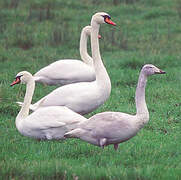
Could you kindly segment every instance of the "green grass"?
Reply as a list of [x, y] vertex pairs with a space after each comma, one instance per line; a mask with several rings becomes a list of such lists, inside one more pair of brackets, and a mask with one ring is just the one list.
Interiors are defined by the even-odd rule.
[[[180, 96], [181, 78], [181, 0], [120, 0], [117, 6], [114, 6], [112, 1], [76, 0], [65, 1], [61, 0], [50, 1], [36, 0], [27, 1], [19, 0], [1, 0], [0, 5], [0, 126], [0, 179], [95, 179], [154, 180], [158, 179], [169, 180], [181, 180], [181, 115], [181, 100]], [[112, 146], [102, 149], [76, 139], [59, 142], [55, 141], [37, 141], [20, 135], [15, 126], [15, 118], [19, 110], [15, 102], [24, 100], [25, 85], [21, 85], [10, 88], [10, 84], [19, 71], [26, 70], [32, 73], [56, 60], [66, 58], [80, 58], [78, 49], [80, 32], [82, 28], [90, 23], [91, 16], [97, 11], [104, 11], [109, 13], [117, 24], [116, 28], [102, 24], [100, 33], [102, 37], [100, 44], [101, 54], [112, 82], [112, 91], [109, 100], [102, 106], [85, 117], [89, 117], [99, 112], [108, 111], [118, 111], [130, 113], [135, 113], [134, 96], [140, 68], [147, 63], [151, 63], [166, 71], [166, 75], [156, 75], [149, 78], [146, 91], [146, 99], [150, 115], [150, 121], [136, 136], [127, 142], [120, 144], [119, 149], [116, 153]], [[56, 88], [37, 84], [33, 100], [35, 102]]]

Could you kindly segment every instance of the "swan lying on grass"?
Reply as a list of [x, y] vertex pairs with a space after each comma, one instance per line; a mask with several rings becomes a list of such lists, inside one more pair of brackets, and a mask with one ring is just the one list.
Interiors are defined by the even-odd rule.
[[30, 73], [26, 71], [21, 71], [23, 72], [19, 72], [16, 76], [16, 80], [10, 85], [12, 86], [21, 82], [26, 84], [26, 93], [24, 98], [24, 102], [19, 113], [18, 114], [16, 118], [16, 126], [18, 130], [22, 135], [30, 137], [37, 139], [44, 139], [50, 140], [54, 139], [59, 140], [64, 139], [64, 134], [69, 131], [75, 128], [76, 128], [77, 123], [78, 123], [87, 119], [64, 106], [52, 106], [41, 108], [29, 115], [29, 109], [34, 91], [35, 87], [35, 82], [33, 77]]

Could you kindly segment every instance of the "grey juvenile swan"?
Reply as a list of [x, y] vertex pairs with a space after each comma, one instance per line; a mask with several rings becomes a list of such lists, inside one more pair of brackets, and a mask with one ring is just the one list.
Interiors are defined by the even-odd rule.
[[165, 72], [150, 64], [146, 64], [148, 65], [144, 65], [140, 73], [136, 91], [135, 101], [136, 103], [136, 111], [137, 109], [136, 115], [132, 115], [124, 113], [118, 112], [107, 112], [99, 113], [84, 121], [79, 123], [77, 126], [77, 128], [65, 134], [65, 138], [78, 138], [85, 141], [103, 148], [108, 145], [113, 144], [116, 151], [118, 147], [118, 144], [126, 141], [135, 136], [140, 129], [149, 121], [149, 114], [146, 103], [145, 98], [145, 89], [148, 76], [155, 74], [164, 74]]

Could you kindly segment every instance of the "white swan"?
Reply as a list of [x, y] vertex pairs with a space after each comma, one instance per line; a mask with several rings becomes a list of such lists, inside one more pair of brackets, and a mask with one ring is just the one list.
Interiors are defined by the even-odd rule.
[[41, 69], [36, 73], [34, 74], [34, 78], [36, 82], [38, 82], [49, 85], [64, 85], [79, 82], [90, 82], [95, 80], [95, 72], [93, 66], [93, 62], [87, 51], [87, 39], [91, 32], [91, 26], [87, 26], [82, 29], [80, 41], [80, 52], [81, 58], [83, 61], [73, 59], [69, 59], [59, 60]]
[[27, 71], [23, 71], [19, 73], [18, 73], [16, 77], [16, 80], [10, 85], [12, 86], [21, 82], [27, 84], [26, 92], [24, 100], [24, 102], [21, 109], [16, 118], [16, 126], [18, 130], [22, 135], [38, 139], [49, 139], [47, 140], [56, 139], [64, 139], [64, 134], [69, 131], [75, 128], [77, 123], [81, 122], [82, 121], [87, 119], [84, 117], [74, 112], [66, 107], [58, 106], [53, 106], [49, 107], [41, 108], [35, 112], [29, 115], [29, 109], [34, 91], [35, 86], [35, 82], [32, 75], [28, 72]]
[[136, 100], [136, 107], [137, 111], [136, 115], [132, 115], [124, 113], [118, 112], [105, 112], [97, 114], [93, 116], [87, 120], [79, 124], [77, 129], [75, 129], [65, 134], [66, 139], [67, 138], [78, 138], [82, 140], [86, 141], [92, 144], [102, 147], [106, 146], [110, 144], [114, 144], [114, 147], [116, 151], [118, 147], [118, 144], [128, 140], [137, 134], [137, 133], [149, 120], [149, 114], [145, 100], [145, 90], [147, 79], [148, 76], [154, 74], [164, 74], [165, 72], [150, 64], [146, 64], [141, 70], [136, 91], [135, 102]]
[[75, 112], [82, 114], [86, 114], [93, 111], [101, 105], [107, 100], [110, 95], [111, 89], [111, 84], [110, 79], [104, 66], [99, 52], [99, 45], [98, 36], [100, 24], [106, 23], [114, 25], [116, 24], [110, 20], [110, 16], [106, 13], [102, 12], [98, 13], [97, 13], [92, 17], [91, 24], [92, 29], [91, 32], [91, 46], [92, 54], [94, 65], [96, 76], [96, 81], [90, 82], [84, 82], [71, 84], [60, 87], [53, 91], [33, 105], [30, 106], [31, 110], [35, 111], [37, 109], [41, 107], [50, 106], [65, 106], [74, 111]]

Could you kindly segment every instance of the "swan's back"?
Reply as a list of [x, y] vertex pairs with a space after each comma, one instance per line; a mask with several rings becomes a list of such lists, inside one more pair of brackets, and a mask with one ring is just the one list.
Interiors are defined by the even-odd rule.
[[117, 127], [123, 129], [125, 129], [131, 127], [134, 122], [134, 120], [135, 116], [124, 113], [116, 112], [101, 112], [103, 113], [99, 113], [89, 118], [89, 122], [88, 124], [97, 126], [98, 127], [104, 129], [109, 128], [109, 131], [111, 127]]
[[50, 106], [52, 107], [47, 107], [41, 108], [29, 115], [27, 118], [23, 119], [22, 123], [17, 125], [18, 130], [24, 135], [27, 136], [39, 139], [64, 139], [63, 137], [66, 132], [71, 130], [77, 127], [77, 124], [87, 119], [65, 107], [57, 106]]
[[83, 139], [89, 135], [85, 135], [88, 134], [94, 138], [97, 139], [106, 138], [108, 144], [111, 143], [116, 143], [125, 141], [128, 139], [129, 139], [136, 134], [138, 130], [136, 126], [136, 116], [118, 112], [102, 112], [104, 113], [100, 113], [93, 116], [87, 120], [80, 123], [81, 125], [78, 126], [78, 128], [81, 128], [83, 133], [81, 139]]
[[91, 112], [105, 102], [105, 101], [109, 96], [110, 92], [109, 91], [106, 95], [101, 91], [97, 85], [96, 81], [92, 81], [94, 82], [85, 82], [70, 84], [60, 87], [56, 89], [49, 94], [43, 98], [45, 100], [40, 100], [32, 106], [32, 109], [35, 110], [40, 107], [49, 106], [65, 106], [74, 111], [81, 114], [85, 114]]
[[55, 85], [59, 84], [63, 85], [72, 83], [81, 82], [90, 82], [94, 80], [95, 80], [95, 73], [94, 69], [83, 62], [79, 60], [70, 59], [67, 59], [63, 60], [59, 60], [39, 70], [34, 76], [36, 82], [40, 82], [51, 85]]
[[29, 115], [25, 120], [26, 121], [31, 121], [30, 125], [31, 124], [33, 125], [40, 124], [46, 127], [46, 125], [49, 126], [53, 126], [54, 122], [55, 124], [59, 122], [67, 124], [73, 124], [84, 120], [87, 119], [77, 113], [74, 112], [66, 107], [62, 106], [50, 106], [48, 107], [44, 107], [40, 108], [36, 111]]

